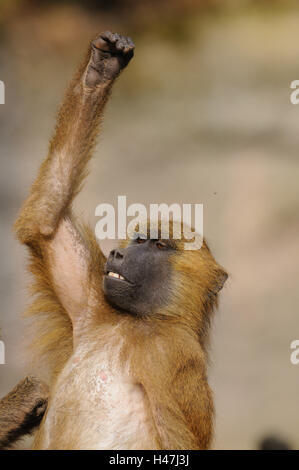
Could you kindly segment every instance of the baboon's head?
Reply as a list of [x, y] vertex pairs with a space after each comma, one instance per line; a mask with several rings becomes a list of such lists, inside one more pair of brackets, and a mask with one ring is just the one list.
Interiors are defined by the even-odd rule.
[[178, 223], [169, 221], [169, 237], [164, 239], [160, 223], [156, 237], [151, 237], [149, 229], [145, 231], [136, 228], [133, 239], [128, 239], [120, 248], [111, 251], [107, 260], [103, 286], [107, 300], [115, 307], [125, 312], [140, 316], [169, 316], [188, 320], [191, 316], [197, 321], [201, 319], [202, 312], [212, 310], [217, 300], [217, 295], [227, 278], [227, 273], [217, 264], [204, 240], [200, 249], [192, 250], [185, 249], [190, 240], [185, 238], [182, 225], [180, 223], [180, 231], [181, 239], [177, 238], [178, 230]]

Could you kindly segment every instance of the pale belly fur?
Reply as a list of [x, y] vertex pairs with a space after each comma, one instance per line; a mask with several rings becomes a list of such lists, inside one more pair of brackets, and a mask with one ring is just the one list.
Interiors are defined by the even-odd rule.
[[157, 449], [155, 434], [143, 387], [133, 381], [128, 370], [120, 370], [116, 357], [106, 352], [98, 352], [93, 354], [79, 350], [71, 358], [60, 375], [51, 398], [47, 414], [38, 436], [36, 447], [44, 449], [92, 449], [96, 450], [109, 449]]

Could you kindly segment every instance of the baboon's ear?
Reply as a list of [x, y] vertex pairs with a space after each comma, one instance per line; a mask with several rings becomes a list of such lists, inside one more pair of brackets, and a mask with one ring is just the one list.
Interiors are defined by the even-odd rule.
[[219, 268], [217, 272], [216, 282], [214, 287], [214, 291], [216, 295], [223, 287], [228, 277], [228, 274], [221, 268]]

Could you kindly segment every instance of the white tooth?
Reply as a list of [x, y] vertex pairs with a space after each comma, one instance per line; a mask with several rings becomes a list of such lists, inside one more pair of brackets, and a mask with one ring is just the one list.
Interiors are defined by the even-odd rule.
[[113, 272], [109, 272], [108, 275], [108, 276], [113, 277], [119, 279], [124, 279], [123, 277], [118, 274]]
[[119, 275], [120, 279], [124, 280], [124, 277], [120, 275], [120, 277]]

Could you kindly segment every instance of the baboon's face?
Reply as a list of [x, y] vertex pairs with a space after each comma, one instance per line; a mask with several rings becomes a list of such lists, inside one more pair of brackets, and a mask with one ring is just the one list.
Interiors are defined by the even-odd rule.
[[[170, 223], [170, 234], [168, 239], [151, 239], [149, 230], [138, 237], [138, 230], [135, 234], [135, 240], [127, 240], [122, 248], [111, 251], [106, 264], [106, 271], [103, 283], [104, 292], [108, 301], [114, 306], [126, 312], [138, 315], [147, 315], [158, 314], [184, 317], [191, 314], [197, 316], [207, 303], [213, 304], [216, 299], [216, 295], [222, 287], [227, 277], [226, 273], [215, 261], [205, 241], [200, 250], [185, 250], [186, 238], [176, 239], [173, 235], [174, 224]], [[162, 235], [161, 229], [159, 225], [158, 236]]]
[[175, 253], [175, 249], [168, 241], [153, 239], [145, 239], [138, 237], [130, 242], [127, 247], [114, 250], [110, 252], [106, 265], [106, 272], [103, 283], [104, 292], [108, 300], [112, 305], [132, 314], [141, 315], [149, 315], [154, 313], [167, 304], [170, 295], [172, 283], [171, 266], [170, 257]]

